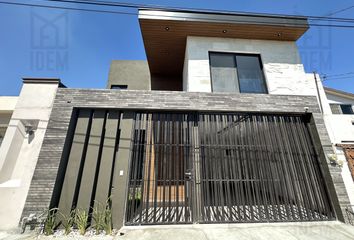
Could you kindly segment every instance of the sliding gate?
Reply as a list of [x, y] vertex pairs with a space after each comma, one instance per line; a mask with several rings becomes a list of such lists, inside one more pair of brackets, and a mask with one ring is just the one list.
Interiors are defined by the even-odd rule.
[[330, 220], [335, 218], [321, 171], [318, 158], [315, 152], [305, 116], [293, 116], [261, 114], [227, 114], [167, 113], [136, 113], [134, 128], [126, 213], [126, 224], [147, 224], [200, 223], [300, 221], [309, 221]]

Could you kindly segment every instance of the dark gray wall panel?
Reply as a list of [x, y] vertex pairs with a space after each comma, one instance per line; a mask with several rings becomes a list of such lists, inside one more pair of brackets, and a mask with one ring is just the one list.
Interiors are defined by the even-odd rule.
[[85, 140], [89, 121], [91, 111], [83, 109], [79, 113], [75, 131], [72, 144], [67, 166], [61, 194], [59, 204], [59, 208], [63, 214], [68, 214], [72, 207], [72, 203], [74, 196], [76, 184], [78, 176], [79, 168], [81, 161], [81, 157], [83, 153]]
[[116, 158], [116, 162], [113, 176], [114, 176], [113, 182], [112, 197], [112, 213], [114, 213], [112, 217], [113, 222], [113, 226], [117, 227], [117, 228], [123, 225], [123, 218], [125, 211], [125, 200], [126, 198], [125, 191], [127, 187], [128, 175], [128, 171], [130, 158], [131, 146], [131, 136], [134, 113], [124, 113], [121, 121], [120, 128], [121, 129], [119, 147]]
[[77, 184], [80, 185], [78, 198], [77, 202], [76, 207], [80, 209], [84, 209], [90, 211], [91, 199], [93, 193], [93, 189], [95, 177], [97, 163], [99, 159], [99, 151], [101, 140], [102, 135], [105, 122], [105, 117], [106, 111], [102, 110], [95, 110], [94, 112], [90, 134], [90, 136], [86, 156], [84, 160], [84, 166], [82, 175], [81, 182], [78, 180]]
[[143, 60], [113, 60], [110, 66], [108, 83], [107, 84], [107, 88], [110, 89], [112, 85], [127, 85], [129, 90], [151, 90], [151, 84], [149, 67], [147, 61]]
[[116, 137], [118, 137], [117, 132], [119, 124], [119, 117], [120, 115], [118, 111], [109, 111], [105, 129], [106, 129], [100, 166], [97, 183], [97, 186], [95, 200], [99, 203], [104, 204], [108, 200], [110, 189], [111, 176], [114, 158], [115, 145], [120, 143], [117, 141], [116, 143]]

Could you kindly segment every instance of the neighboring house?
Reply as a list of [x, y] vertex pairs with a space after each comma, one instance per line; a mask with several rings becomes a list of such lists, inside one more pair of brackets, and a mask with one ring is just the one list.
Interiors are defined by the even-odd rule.
[[342, 175], [348, 194], [350, 200], [350, 204], [354, 207], [354, 94], [330, 88], [324, 88], [326, 98], [323, 99], [323, 104], [327, 104], [327, 108], [323, 107], [324, 118], [328, 132], [336, 154], [337, 158], [336, 160], [339, 165], [342, 165]]
[[0, 147], [5, 134], [7, 128], [9, 124], [11, 117], [17, 101], [17, 97], [13, 96], [0, 96]]
[[[12, 120], [17, 119], [12, 135], [6, 134], [4, 141], [11, 142], [16, 130], [24, 132], [21, 144], [9, 152], [27, 153], [26, 158], [13, 155], [0, 159], [5, 176], [0, 183], [15, 182], [10, 190], [0, 189], [0, 195], [12, 193], [11, 198], [1, 198], [1, 205], [8, 207], [0, 210], [0, 227], [5, 228], [15, 227], [22, 217], [56, 207], [66, 215], [75, 207], [91, 212], [95, 205], [108, 201], [112, 210], [113, 226], [117, 228], [127, 225], [260, 222], [315, 221], [346, 220], [345, 209], [350, 202], [338, 167], [330, 164], [330, 157], [334, 153], [317, 99], [316, 83], [307, 77], [300, 59], [296, 42], [308, 29], [307, 18], [299, 17], [140, 9], [139, 21], [148, 61], [112, 61], [107, 89], [72, 89], [63, 87], [57, 79], [26, 79]], [[8, 215], [16, 216], [14, 221], [8, 222]], [[29, 147], [36, 141], [36, 148]], [[20, 168], [27, 163], [27, 169]]]

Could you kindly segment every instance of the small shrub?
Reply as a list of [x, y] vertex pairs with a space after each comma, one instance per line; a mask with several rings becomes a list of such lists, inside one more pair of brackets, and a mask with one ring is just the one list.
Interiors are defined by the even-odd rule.
[[99, 234], [101, 230], [104, 230], [105, 224], [105, 205], [102, 204], [96, 201], [92, 213], [93, 226], [94, 230], [95, 228], [96, 234]]
[[83, 235], [85, 234], [87, 228], [88, 220], [88, 212], [86, 210], [76, 209], [75, 214], [75, 224], [79, 230], [80, 234]]
[[57, 208], [55, 208], [47, 210], [47, 215], [46, 219], [44, 223], [43, 231], [45, 235], [51, 235], [53, 234], [56, 227], [57, 226], [56, 221]]
[[108, 203], [105, 209], [105, 216], [104, 229], [107, 235], [108, 234], [112, 234], [112, 212], [110, 207]]
[[73, 209], [69, 214], [65, 214], [58, 212], [60, 213], [61, 223], [64, 229], [65, 233], [65, 235], [68, 235], [71, 231], [71, 227], [72, 229], [75, 219], [75, 212]]
[[107, 234], [111, 234], [112, 232], [112, 214], [110, 206], [110, 199], [109, 197], [105, 204], [99, 203], [100, 202], [95, 202], [95, 206], [92, 211], [93, 227], [97, 233], [95, 234], [99, 234], [103, 229], [106, 233]]

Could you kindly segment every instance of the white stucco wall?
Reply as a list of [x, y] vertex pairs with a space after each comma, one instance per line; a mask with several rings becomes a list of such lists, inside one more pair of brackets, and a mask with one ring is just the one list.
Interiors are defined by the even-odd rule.
[[[52, 108], [58, 84], [52, 83], [41, 84], [35, 83], [25, 83], [23, 86], [7, 130], [0, 149], [0, 207], [0, 229], [3, 230], [13, 229], [18, 227], [34, 171], [42, 144]], [[28, 120], [38, 122], [37, 128], [31, 136], [25, 130], [25, 125], [28, 124]]]
[[6, 131], [8, 125], [10, 121], [11, 117], [16, 105], [18, 97], [8, 96], [0, 96], [0, 145], [1, 147], [2, 139]]
[[12, 112], [14, 109], [16, 105], [18, 98], [17, 96], [0, 96], [0, 112]]
[[305, 71], [300, 59], [297, 47], [295, 42], [287, 41], [255, 40], [243, 39], [221, 38], [200, 37], [188, 36], [187, 39], [185, 59], [183, 86], [185, 91], [196, 92], [211, 92], [211, 81], [209, 61], [209, 51], [260, 54], [263, 64], [265, 76], [269, 94], [294, 95], [316, 95], [316, 90], [314, 82], [306, 77]]
[[354, 115], [342, 115], [332, 114], [334, 115], [330, 115], [324, 116], [325, 121], [328, 132], [329, 132], [332, 143], [337, 144], [342, 143], [342, 141], [348, 142], [349, 141], [353, 143], [354, 145]]
[[[337, 144], [344, 143], [341, 141], [352, 142], [354, 145], [354, 114], [332, 114], [330, 107], [330, 103], [341, 104], [349, 104], [354, 105], [354, 101], [353, 99], [335, 95], [334, 94], [326, 93], [324, 89], [321, 81], [318, 81], [323, 111], [324, 120], [326, 125], [327, 130], [329, 134], [332, 144]], [[313, 74], [308, 74], [309, 79], [312, 75]]]

